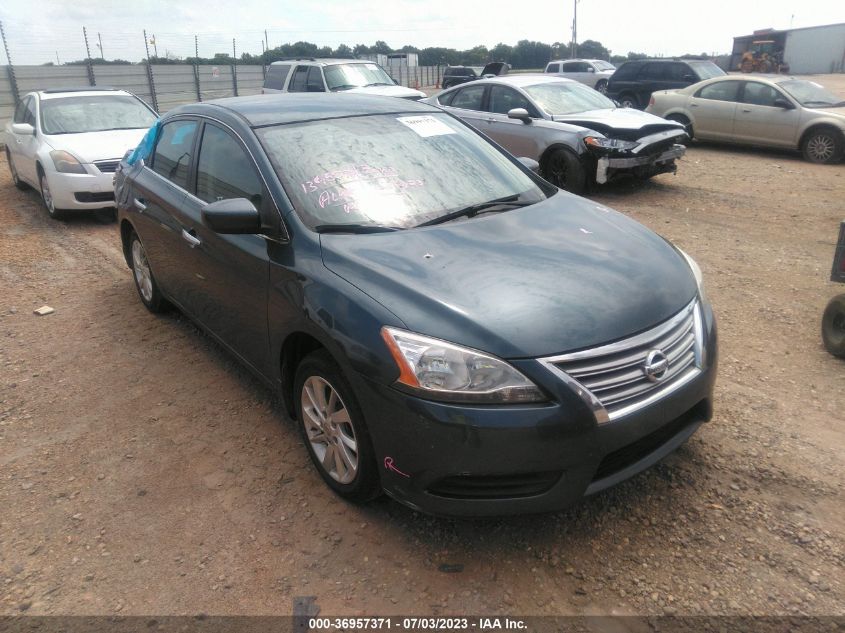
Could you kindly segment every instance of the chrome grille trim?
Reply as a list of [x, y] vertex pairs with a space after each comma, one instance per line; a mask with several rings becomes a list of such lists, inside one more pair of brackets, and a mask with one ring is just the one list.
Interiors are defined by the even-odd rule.
[[[704, 363], [703, 329], [699, 303], [697, 297], [674, 316], [652, 329], [621, 341], [582, 351], [538, 359], [546, 368], [572, 388], [591, 407], [599, 424], [618, 419], [650, 405], [680, 388], [701, 373]], [[670, 363], [664, 377], [657, 382], [649, 381], [642, 368], [649, 351], [657, 349], [663, 352]]]
[[106, 160], [94, 161], [94, 164], [101, 173], [112, 173], [116, 172], [117, 168], [120, 163], [120, 159], [115, 159], [111, 160]]

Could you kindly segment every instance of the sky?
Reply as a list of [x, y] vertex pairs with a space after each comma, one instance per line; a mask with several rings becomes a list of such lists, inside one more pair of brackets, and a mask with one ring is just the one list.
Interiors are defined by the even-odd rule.
[[[286, 2], [275, 0], [2, 0], [0, 14], [13, 64], [20, 65], [84, 59], [86, 55], [83, 27], [87, 29], [91, 56], [103, 56], [137, 62], [145, 56], [143, 28], [154, 41], [159, 55], [193, 56], [196, 34], [200, 57], [232, 51], [232, 38], [236, 40], [237, 52], [261, 53], [266, 28], [271, 48], [283, 43], [304, 40], [328, 46], [366, 44], [381, 40], [396, 48], [409, 44], [422, 48], [433, 46], [466, 49], [478, 45], [513, 44], [523, 39], [552, 43], [570, 41], [574, 0], [540, 0], [513, 7], [504, 2], [468, 0], [333, 0]], [[704, 2], [700, 0], [578, 0], [578, 40], [596, 39], [617, 55], [631, 51], [667, 56], [688, 53], [730, 53], [733, 37], [766, 27], [786, 28], [845, 22], [845, 0], [765, 0], [760, 6], [755, 2]], [[7, 63], [4, 53], [0, 53], [0, 63]]]

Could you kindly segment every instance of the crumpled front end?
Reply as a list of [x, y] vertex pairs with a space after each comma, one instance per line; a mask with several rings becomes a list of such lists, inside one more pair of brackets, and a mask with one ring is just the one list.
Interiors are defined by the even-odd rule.
[[676, 160], [684, 156], [686, 151], [684, 143], [688, 138], [683, 129], [672, 128], [651, 133], [632, 140], [618, 137], [605, 137], [589, 136], [584, 139], [589, 155], [595, 158], [595, 179], [597, 183], [603, 184], [621, 175], [631, 175], [638, 178], [645, 179], [663, 173], [675, 173], [677, 169]]

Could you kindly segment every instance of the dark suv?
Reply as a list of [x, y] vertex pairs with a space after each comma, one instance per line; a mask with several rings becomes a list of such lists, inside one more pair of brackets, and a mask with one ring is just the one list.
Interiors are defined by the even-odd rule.
[[471, 66], [453, 66], [447, 67], [444, 73], [442, 84], [443, 89], [482, 78], [507, 74], [509, 67], [508, 63], [500, 62], [491, 62], [483, 67]]
[[700, 81], [727, 74], [711, 61], [691, 61], [668, 59], [646, 59], [626, 62], [619, 67], [609, 80], [606, 95], [619, 102], [622, 106], [643, 109], [647, 104], [652, 93], [661, 90], [682, 88]]

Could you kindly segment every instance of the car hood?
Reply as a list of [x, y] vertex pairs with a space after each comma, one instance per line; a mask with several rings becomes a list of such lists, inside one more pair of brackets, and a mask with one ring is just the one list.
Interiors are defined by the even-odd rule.
[[149, 128], [142, 129], [116, 130], [70, 134], [45, 135], [44, 140], [54, 149], [69, 151], [83, 163], [89, 163], [100, 160], [121, 159], [128, 149], [134, 149], [139, 143]]
[[389, 96], [404, 98], [421, 98], [426, 96], [424, 92], [406, 87], [395, 85], [381, 85], [377, 86], [368, 86], [358, 87], [343, 91], [347, 93], [372, 94], [374, 95]]
[[845, 117], [845, 107], [829, 107], [827, 108], [807, 108], [807, 112], [808, 111], [821, 116], [828, 115], [833, 115], [839, 117]]
[[677, 313], [696, 295], [696, 281], [682, 256], [664, 239], [624, 215], [563, 191], [545, 201], [525, 208], [425, 228], [374, 234], [323, 234], [320, 239], [325, 266], [387, 307], [411, 330], [492, 353], [503, 358], [539, 357], [604, 344], [645, 330]]
[[661, 131], [678, 129], [683, 130], [683, 126], [679, 123], [667, 120], [649, 113], [631, 108], [609, 108], [564, 115], [555, 115], [551, 118], [555, 121], [580, 126], [600, 132], [606, 135], [613, 132], [617, 132], [614, 136], [622, 135], [632, 141], [644, 135], [656, 133]]

